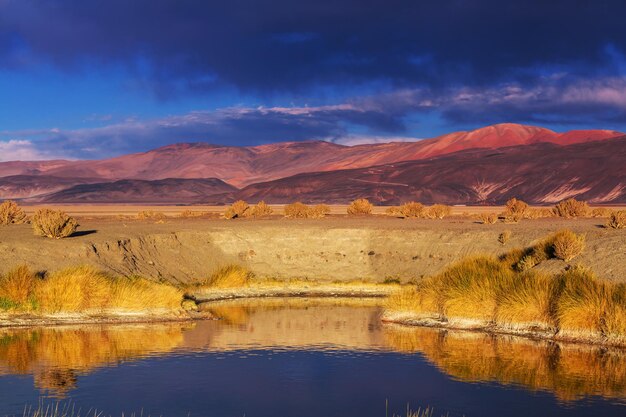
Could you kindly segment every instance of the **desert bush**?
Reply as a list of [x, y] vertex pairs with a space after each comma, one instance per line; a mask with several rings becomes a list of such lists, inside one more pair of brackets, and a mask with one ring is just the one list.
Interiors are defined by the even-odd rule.
[[389, 216], [396, 217], [403, 217], [401, 212], [400, 207], [394, 206], [390, 206], [392, 207], [388, 207], [385, 211], [385, 214]]
[[154, 220], [158, 221], [166, 219], [167, 216], [164, 213], [155, 211], [145, 210], [147, 211], [140, 211], [137, 215], [137, 219], [140, 220]]
[[622, 210], [618, 211], [613, 211], [610, 215], [606, 225], [607, 228], [622, 229], [626, 228], [626, 210]]
[[309, 214], [310, 207], [300, 202], [297, 202], [286, 205], [284, 208], [284, 213], [285, 217], [290, 218], [308, 218]]
[[524, 218], [528, 219], [532, 219], [549, 218], [554, 216], [554, 213], [552, 209], [548, 208], [528, 208], [524, 214]]
[[234, 288], [243, 287], [247, 285], [254, 275], [247, 269], [238, 265], [229, 265], [218, 270], [207, 280], [202, 284], [214, 288]]
[[442, 219], [451, 215], [452, 209], [450, 206], [442, 204], [436, 204], [431, 206], [426, 209], [426, 217], [434, 219]]
[[70, 236], [75, 232], [78, 226], [76, 220], [61, 211], [56, 211], [48, 209], [39, 209], [34, 215], [32, 219], [32, 224], [34, 232], [37, 235], [55, 239], [59, 239]]
[[511, 198], [513, 199], [508, 200], [506, 204], [504, 215], [506, 222], [512, 222], [516, 223], [523, 219], [526, 213], [529, 208], [528, 204], [521, 200], [515, 198]]
[[399, 210], [403, 217], [408, 218], [418, 218], [423, 216], [425, 211], [424, 205], [418, 202], [408, 202], [400, 206]]
[[213, 215], [214, 215], [214, 213], [203, 211], [184, 210], [184, 211], [180, 213], [179, 217], [182, 218], [192, 218], [209, 217]]
[[330, 214], [331, 210], [329, 206], [325, 204], [319, 204], [309, 208], [308, 213], [308, 217], [313, 218], [322, 218]]
[[24, 304], [27, 302], [33, 291], [36, 283], [36, 276], [27, 266], [23, 265], [10, 270], [7, 274], [0, 276], [0, 297], [11, 301], [17, 304]]
[[498, 215], [494, 213], [484, 213], [480, 214], [479, 219], [483, 224], [495, 224], [498, 220]]
[[235, 202], [225, 210], [224, 217], [227, 219], [231, 219], [247, 217], [251, 214], [251, 210], [249, 204], [242, 200], [239, 200]]
[[511, 231], [507, 230], [499, 234], [498, 238], [498, 242], [503, 245], [505, 245], [509, 240], [511, 236]]
[[557, 216], [566, 218], [587, 217], [590, 213], [590, 209], [588, 205], [585, 201], [579, 201], [573, 198], [568, 199], [564, 200], [555, 205], [554, 212]]
[[591, 217], [598, 218], [605, 218], [610, 217], [611, 213], [612, 215], [612, 210], [606, 207], [597, 207], [592, 209], [590, 213]]
[[585, 246], [585, 235], [578, 235], [569, 230], [563, 230], [556, 233], [553, 238], [553, 246], [554, 256], [559, 259], [563, 260], [567, 262], [581, 254]]
[[0, 204], [0, 225], [20, 224], [25, 223], [27, 218], [25, 212], [13, 201], [8, 200]]
[[357, 199], [351, 202], [346, 212], [350, 215], [366, 215], [371, 214], [373, 209], [373, 205], [367, 199], [361, 198], [362, 199]]
[[271, 215], [273, 212], [272, 208], [267, 204], [263, 201], [261, 201], [255, 205], [251, 207], [250, 211], [250, 215], [254, 217], [263, 217]]

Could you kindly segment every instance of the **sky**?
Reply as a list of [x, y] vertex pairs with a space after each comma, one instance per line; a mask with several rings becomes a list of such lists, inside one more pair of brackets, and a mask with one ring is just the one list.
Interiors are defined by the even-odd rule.
[[142, 151], [177, 142], [205, 142], [223, 145], [254, 145], [281, 141], [326, 140], [346, 145], [397, 140], [413, 140], [505, 122], [538, 125], [558, 131], [592, 128], [626, 131], [626, 8], [624, 0], [383, 0], [270, 0], [191, 1], [187, 0], [0, 0], [0, 161], [63, 158], [95, 159]]

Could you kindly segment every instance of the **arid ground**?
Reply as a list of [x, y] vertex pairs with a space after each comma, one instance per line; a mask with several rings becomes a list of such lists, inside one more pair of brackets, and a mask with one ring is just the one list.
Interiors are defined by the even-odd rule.
[[[173, 282], [189, 282], [205, 278], [224, 265], [239, 264], [248, 268], [259, 277], [337, 281], [362, 280], [379, 282], [388, 279], [397, 279], [404, 282], [435, 274], [453, 262], [471, 254], [498, 254], [519, 247], [524, 247], [560, 229], [568, 229], [586, 235], [586, 248], [582, 255], [571, 261], [570, 265], [581, 263], [596, 272], [598, 276], [615, 281], [626, 281], [626, 230], [605, 229], [603, 218], [567, 219], [553, 218], [526, 220], [513, 224], [481, 224], [471, 215], [483, 212], [501, 212], [502, 207], [454, 207], [453, 216], [442, 220], [401, 219], [380, 215], [349, 217], [338, 213], [345, 213], [345, 206], [333, 206], [329, 217], [322, 219], [292, 220], [278, 214], [265, 219], [243, 219], [227, 220], [218, 218], [224, 207], [67, 206], [62, 208], [79, 219], [80, 226], [75, 236], [57, 241], [34, 236], [30, 224], [0, 227], [0, 273], [25, 263], [42, 272], [82, 264], [93, 265], [115, 274], [136, 275]], [[562, 261], [548, 260], [537, 267], [552, 272], [560, 271], [569, 264]], [[144, 210], [167, 214], [164, 219], [137, 220], [137, 213]], [[186, 210], [208, 213], [202, 217], [181, 219], [180, 214]], [[509, 241], [502, 245], [497, 238], [504, 231], [512, 232]], [[374, 213], [384, 213], [384, 207], [377, 207]], [[282, 213], [281, 207], [274, 206], [274, 213]], [[36, 207], [30, 206], [25, 209], [31, 213]]]

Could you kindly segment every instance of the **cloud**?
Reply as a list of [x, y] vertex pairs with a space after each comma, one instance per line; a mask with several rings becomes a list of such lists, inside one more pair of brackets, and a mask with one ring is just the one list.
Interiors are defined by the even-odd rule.
[[124, 67], [134, 82], [128, 84], [148, 89], [164, 98], [179, 94], [201, 94], [226, 86], [248, 93], [303, 92], [314, 93], [320, 85], [343, 90], [370, 83], [386, 83], [394, 88], [411, 87], [441, 88], [487, 86], [508, 82], [531, 84], [547, 73], [564, 72], [577, 77], [607, 77], [624, 75], [624, 53], [626, 49], [626, 27], [622, 21], [626, 11], [626, 3], [620, 0], [577, 2], [573, 7], [571, 0], [532, 0], [513, 2], [498, 0], [466, 1], [462, 0], [369, 2], [365, 7], [360, 0], [321, 0], [313, 2], [299, 2], [291, 0], [244, 0], [232, 2], [208, 2], [152, 0], [109, 0], [104, 8], [99, 1], [60, 0], [53, 2], [30, 0], [5, 0], [0, 3], [0, 67], [20, 69], [52, 65], [65, 71], [79, 71], [86, 66], [92, 70]]
[[37, 148], [35, 144], [29, 140], [14, 140], [0, 141], [0, 162], [13, 161], [29, 161], [55, 159], [63, 159], [49, 152]]

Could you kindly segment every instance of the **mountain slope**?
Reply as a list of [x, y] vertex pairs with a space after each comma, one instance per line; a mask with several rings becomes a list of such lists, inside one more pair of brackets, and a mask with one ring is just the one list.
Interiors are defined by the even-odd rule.
[[[500, 124], [479, 129], [469, 132], [457, 132], [430, 139], [413, 142], [401, 142], [352, 146], [346, 146], [320, 141], [278, 143], [251, 147], [234, 147], [218, 146], [201, 143], [172, 145], [145, 152], [97, 161], [68, 161], [10, 162], [0, 163], [0, 177], [20, 175], [46, 176], [59, 178], [84, 179], [91, 181], [95, 178], [102, 182], [126, 179], [158, 180], [169, 178], [218, 178], [237, 187], [281, 178], [305, 172], [331, 171], [339, 169], [358, 168], [437, 156], [468, 149], [496, 148], [547, 142], [562, 146], [589, 141], [600, 141], [622, 134], [614, 131], [605, 130], [573, 131], [560, 134], [544, 128], [514, 124]], [[51, 185], [50, 191], [59, 189]]]
[[39, 197], [28, 199], [27, 202], [48, 203], [99, 203], [174, 204], [187, 204], [212, 202], [211, 196], [232, 193], [238, 189], [216, 178], [206, 179], [167, 179], [150, 181], [144, 180], [122, 180], [108, 183], [86, 184], [77, 185], [64, 190]]
[[553, 203], [569, 197], [575, 197], [597, 203], [626, 203], [626, 136], [599, 142], [582, 141], [576, 144], [564, 147], [551, 143], [543, 143], [490, 150], [481, 149], [465, 151], [429, 159], [388, 164], [365, 168], [301, 174], [283, 179], [248, 186], [236, 193], [234, 197], [252, 201], [264, 200], [275, 204], [299, 200], [309, 202], [344, 203], [356, 198], [365, 197], [377, 203], [392, 204], [413, 200], [430, 203], [465, 204], [500, 204], [512, 197], [517, 197], [533, 203]]

